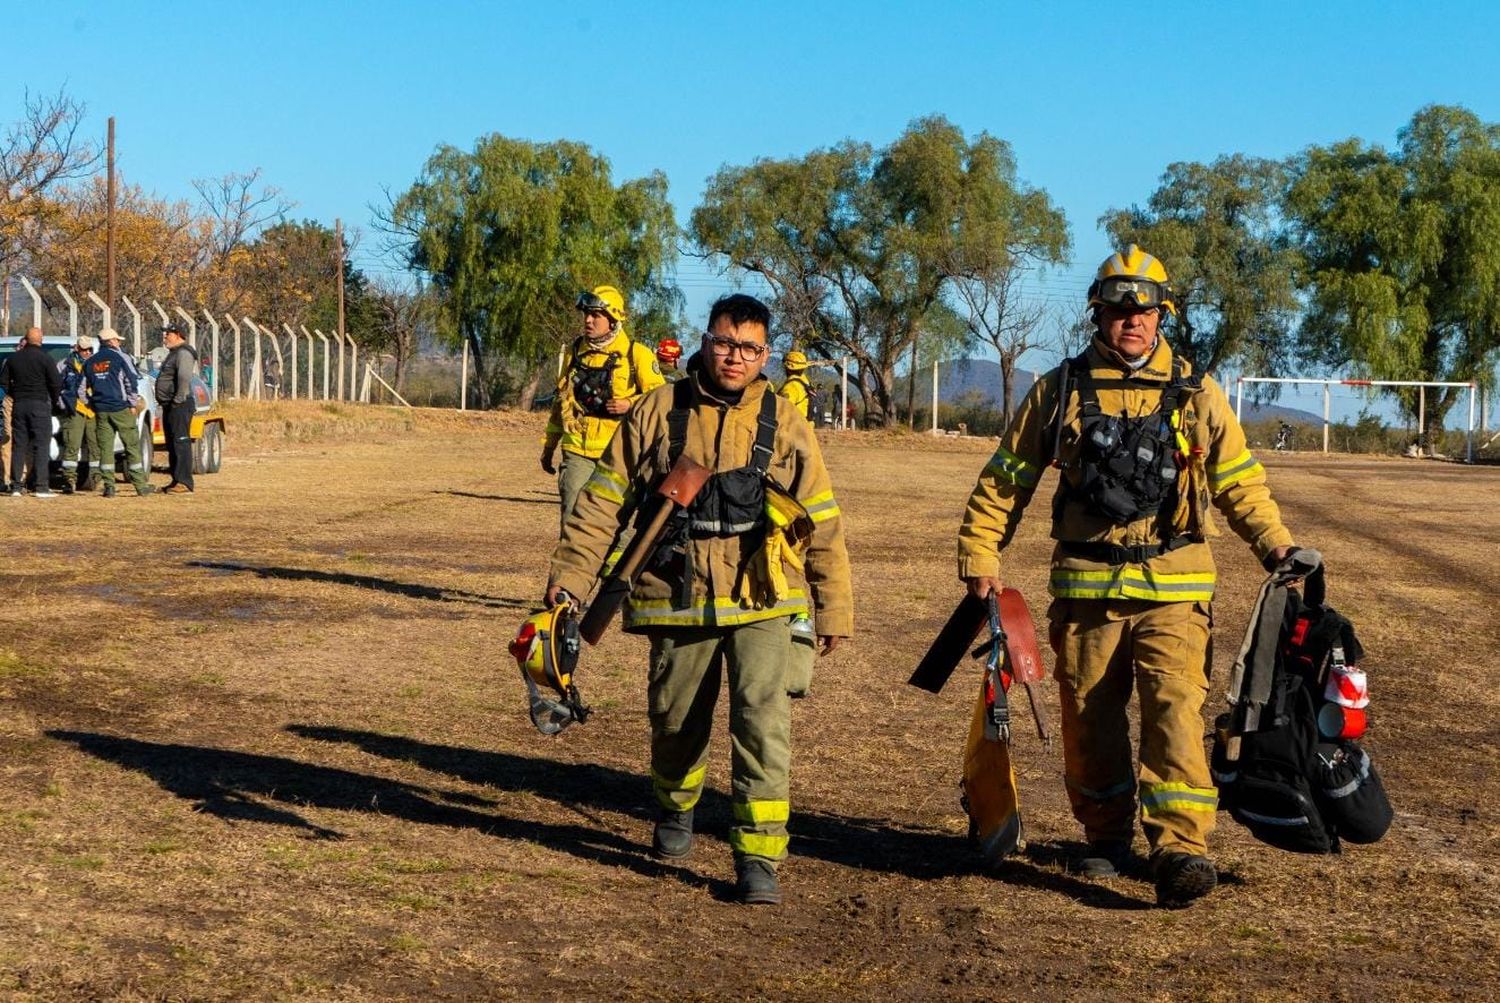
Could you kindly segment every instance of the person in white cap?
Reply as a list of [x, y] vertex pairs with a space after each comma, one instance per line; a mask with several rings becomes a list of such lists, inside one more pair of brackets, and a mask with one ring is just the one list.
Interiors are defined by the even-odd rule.
[[151, 494], [154, 489], [148, 484], [136, 422], [137, 410], [145, 405], [138, 393], [139, 375], [135, 365], [119, 349], [121, 336], [113, 328], [104, 328], [99, 336], [103, 346], [85, 365], [85, 376], [90, 405], [95, 412], [100, 462], [99, 466], [105, 498], [116, 494], [114, 440], [117, 433], [124, 447], [128, 475], [139, 495]]
[[71, 353], [58, 365], [62, 378], [61, 398], [64, 410], [61, 420], [63, 436], [61, 459], [63, 494], [73, 494], [76, 490], [93, 491], [93, 471], [100, 463], [94, 410], [89, 405], [86, 393], [85, 366], [94, 353], [94, 338], [87, 334], [79, 334]]

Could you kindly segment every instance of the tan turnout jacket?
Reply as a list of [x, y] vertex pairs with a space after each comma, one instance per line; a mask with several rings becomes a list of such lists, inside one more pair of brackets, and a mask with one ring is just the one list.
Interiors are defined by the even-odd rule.
[[[735, 594], [750, 553], [744, 551], [741, 537], [691, 539], [688, 543], [693, 572], [692, 595], [688, 609], [672, 609], [675, 582], [644, 571], [638, 578], [624, 612], [624, 629], [637, 631], [668, 627], [730, 626], [814, 611], [819, 635], [852, 637], [852, 585], [841, 514], [813, 430], [786, 399], [776, 399], [777, 429], [768, 477], [803, 505], [813, 526], [805, 557], [805, 574], [788, 564], [784, 566], [789, 592], [780, 602], [767, 603]], [[587, 596], [621, 524], [625, 502], [651, 494], [669, 468], [668, 416], [675, 392], [671, 384], [650, 392], [636, 402], [605, 449], [565, 525], [551, 562], [550, 582], [578, 596]], [[685, 379], [692, 381], [695, 402], [687, 429], [684, 455], [720, 473], [750, 464], [762, 395], [775, 392], [763, 376], [747, 386], [739, 403], [728, 406], [704, 393], [697, 366], [690, 365]]]
[[[1181, 430], [1189, 446], [1187, 468], [1180, 473], [1173, 532], [1192, 536], [1195, 542], [1145, 561], [1116, 566], [1054, 551], [1049, 590], [1057, 598], [1118, 598], [1163, 601], [1211, 601], [1215, 583], [1215, 565], [1206, 539], [1218, 535], [1209, 511], [1215, 507], [1261, 559], [1292, 540], [1267, 487], [1264, 469], [1249, 451], [1244, 434], [1222, 389], [1206, 375], [1198, 392], [1186, 397]], [[1023, 401], [971, 495], [959, 535], [958, 568], [960, 577], [1000, 577], [999, 551], [1009, 542], [1053, 452], [1059, 369], [1039, 379]], [[1172, 350], [1162, 338], [1143, 368], [1132, 372], [1123, 359], [1096, 337], [1086, 353], [1092, 375], [1101, 380], [1134, 376], [1142, 387], [1097, 390], [1102, 412], [1138, 416], [1154, 412], [1172, 375]], [[1059, 541], [1102, 542], [1130, 547], [1161, 542], [1156, 518], [1151, 515], [1124, 526], [1087, 510], [1081, 502], [1071, 499], [1054, 514], [1052, 536]], [[1070, 394], [1061, 449], [1062, 476], [1076, 484], [1080, 425], [1079, 394]]]

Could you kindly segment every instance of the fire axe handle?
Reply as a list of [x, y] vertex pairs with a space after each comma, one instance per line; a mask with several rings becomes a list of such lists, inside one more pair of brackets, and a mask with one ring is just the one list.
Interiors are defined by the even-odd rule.
[[646, 526], [636, 536], [583, 615], [579, 627], [580, 635], [591, 645], [598, 644], [614, 615], [629, 595], [639, 568], [659, 545], [667, 522], [675, 510], [690, 505], [712, 474], [709, 469], [682, 455], [663, 479], [656, 492], [658, 506]]

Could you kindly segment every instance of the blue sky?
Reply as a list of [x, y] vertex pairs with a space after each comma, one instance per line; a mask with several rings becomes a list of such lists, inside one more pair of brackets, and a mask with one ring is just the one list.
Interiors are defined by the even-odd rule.
[[[468, 146], [482, 133], [586, 141], [611, 159], [618, 180], [662, 168], [683, 221], [719, 165], [802, 153], [850, 137], [883, 144], [918, 116], [941, 112], [968, 132], [988, 131], [1012, 143], [1023, 179], [1049, 191], [1073, 224], [1075, 262], [1036, 288], [1056, 304], [1071, 303], [1109, 247], [1095, 225], [1101, 212], [1146, 199], [1167, 163], [1238, 152], [1275, 157], [1352, 135], [1386, 144], [1419, 107], [1432, 102], [1464, 104], [1490, 122], [1500, 120], [1500, 4], [1342, 2], [1235, 4], [958, 3], [558, 4], [361, 2], [117, 3], [54, 3], [10, 24], [34, 37], [11, 36], [0, 86], [0, 122], [16, 117], [24, 88], [45, 91], [63, 85], [88, 107], [88, 126], [102, 138], [107, 115], [116, 115], [122, 174], [161, 195], [187, 196], [191, 179], [257, 167], [298, 204], [295, 215], [367, 227], [370, 203], [409, 184], [438, 143]], [[691, 260], [679, 272], [694, 316], [727, 282]]]

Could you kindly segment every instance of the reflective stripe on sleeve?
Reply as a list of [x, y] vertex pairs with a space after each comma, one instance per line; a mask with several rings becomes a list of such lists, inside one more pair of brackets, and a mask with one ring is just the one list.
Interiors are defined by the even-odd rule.
[[982, 474], [992, 476], [996, 479], [1026, 489], [1034, 488], [1040, 478], [1041, 470], [1037, 466], [1026, 461], [1001, 446], [997, 448]]
[[1263, 468], [1248, 450], [1244, 450], [1239, 456], [1228, 462], [1215, 465], [1210, 472], [1211, 487], [1214, 494], [1218, 494], [1228, 487], [1256, 474], [1263, 474]]
[[837, 517], [842, 514], [831, 489], [800, 501], [812, 522], [817, 523]]
[[628, 482], [622, 475], [597, 464], [583, 490], [618, 504], [623, 504], [628, 487]]

